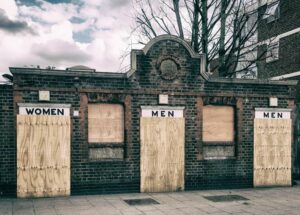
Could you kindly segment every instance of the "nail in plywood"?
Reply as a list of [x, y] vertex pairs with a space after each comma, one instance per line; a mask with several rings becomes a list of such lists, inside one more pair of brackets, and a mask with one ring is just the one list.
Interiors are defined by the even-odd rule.
[[124, 142], [124, 109], [122, 105], [118, 104], [89, 104], [88, 107], [88, 139], [89, 143], [120, 143]]
[[292, 181], [291, 178], [292, 173], [291, 170], [291, 150], [292, 126], [291, 119], [255, 119], [254, 122], [254, 186], [274, 186], [278, 185], [283, 186], [291, 186]]
[[217, 142], [233, 142], [234, 140], [234, 108], [230, 106], [220, 106], [208, 105], [203, 107], [203, 141], [210, 142], [208, 141]]
[[164, 192], [184, 190], [184, 154], [185, 124], [184, 118], [146, 118], [142, 117], [140, 120], [141, 129], [140, 133], [141, 139], [141, 192]]
[[63, 196], [70, 195], [70, 118], [67, 116], [38, 116], [18, 115], [17, 118], [17, 197], [40, 197]]

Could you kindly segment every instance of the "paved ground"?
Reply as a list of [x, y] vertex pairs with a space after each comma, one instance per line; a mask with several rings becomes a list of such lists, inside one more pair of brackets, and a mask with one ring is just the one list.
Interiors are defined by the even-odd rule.
[[[19, 215], [19, 214], [26, 215], [36, 214], [49, 215], [57, 215], [61, 214], [68, 215], [109, 215], [126, 214], [130, 215], [141, 214], [152, 214], [156, 215], [167, 214], [173, 215], [182, 214], [188, 215], [199, 214], [223, 215], [232, 214], [246, 215], [250, 214], [295, 215], [300, 215], [300, 186], [296, 186], [291, 188], [250, 189], [230, 190], [181, 192], [175, 193], [135, 194], [103, 195], [76, 196], [61, 198], [26, 199], [10, 199], [0, 198], [0, 215], [6, 215], [10, 214]], [[216, 195], [240, 195], [250, 200], [233, 201], [229, 202], [212, 202], [203, 197]], [[130, 206], [123, 200], [132, 199], [142, 199], [145, 198], [152, 198], [161, 204], [149, 205]]]

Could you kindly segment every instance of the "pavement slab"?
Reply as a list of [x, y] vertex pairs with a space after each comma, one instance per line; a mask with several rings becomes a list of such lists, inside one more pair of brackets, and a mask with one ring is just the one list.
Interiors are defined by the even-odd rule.
[[[104, 195], [92, 195], [49, 198], [22, 199], [12, 198], [0, 198], [0, 215], [153, 215], [191, 215], [195, 214], [204, 215], [228, 215], [232, 214], [245, 215], [299, 215], [300, 207], [300, 186], [288, 187], [257, 189], [211, 190], [207, 191], [192, 191], [168, 193], [139, 193]], [[214, 202], [204, 198], [206, 196], [216, 196], [218, 195], [239, 195], [249, 200], [225, 202]], [[133, 199], [144, 199], [151, 198], [160, 204], [140, 205], [129, 206], [124, 200]]]

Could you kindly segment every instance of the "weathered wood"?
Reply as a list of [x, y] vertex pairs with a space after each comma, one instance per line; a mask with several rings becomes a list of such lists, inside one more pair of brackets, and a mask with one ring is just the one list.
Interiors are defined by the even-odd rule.
[[185, 124], [184, 118], [141, 118], [140, 121], [141, 129], [140, 133], [141, 141], [141, 162], [140, 166], [141, 170], [141, 192], [163, 192], [184, 190], [184, 154]]
[[89, 104], [88, 107], [88, 139], [89, 143], [120, 143], [124, 142], [124, 109], [122, 105], [118, 104]]
[[286, 185], [290, 186], [292, 182], [291, 177], [292, 174], [291, 169], [291, 158], [292, 124], [290, 119], [255, 119], [254, 122], [254, 186], [273, 186], [278, 185], [282, 186]]
[[203, 141], [208, 142], [212, 141], [213, 142], [233, 142], [234, 140], [234, 111], [233, 107], [229, 106], [218, 106], [208, 105], [203, 107]]
[[17, 118], [17, 197], [40, 197], [63, 196], [70, 195], [70, 120], [69, 116], [38, 116], [18, 115]]

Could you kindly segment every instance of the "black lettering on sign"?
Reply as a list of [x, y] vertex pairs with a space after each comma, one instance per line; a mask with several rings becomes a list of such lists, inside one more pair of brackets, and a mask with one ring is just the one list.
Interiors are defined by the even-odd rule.
[[51, 109], [51, 115], [56, 115], [56, 109]]
[[269, 118], [269, 113], [268, 112], [264, 112], [264, 118]]
[[158, 111], [152, 111], [152, 118], [154, 116], [158, 117]]
[[47, 109], [43, 108], [43, 115], [50, 115], [50, 109]]
[[168, 111], [168, 117], [174, 117], [174, 111]]
[[34, 113], [34, 109], [32, 107], [31, 109], [27, 108], [26, 107], [26, 112], [28, 115], [32, 115]]
[[272, 118], [276, 118], [274, 111], [273, 113], [272, 111], [271, 116]]
[[277, 114], [277, 118], [283, 118], [283, 113], [282, 112]]
[[41, 115], [42, 111], [40, 108], [36, 108], [38, 109], [35, 109], [35, 114], [37, 115]]
[[64, 109], [57, 109], [57, 115], [64, 115]]
[[165, 117], [165, 111], [161, 111], [161, 117]]
[[[25, 108], [27, 115], [34, 115], [32, 114], [39, 115], [64, 115], [64, 109], [54, 108]], [[158, 116], [158, 111], [157, 113], [153, 113], [157, 116]]]

